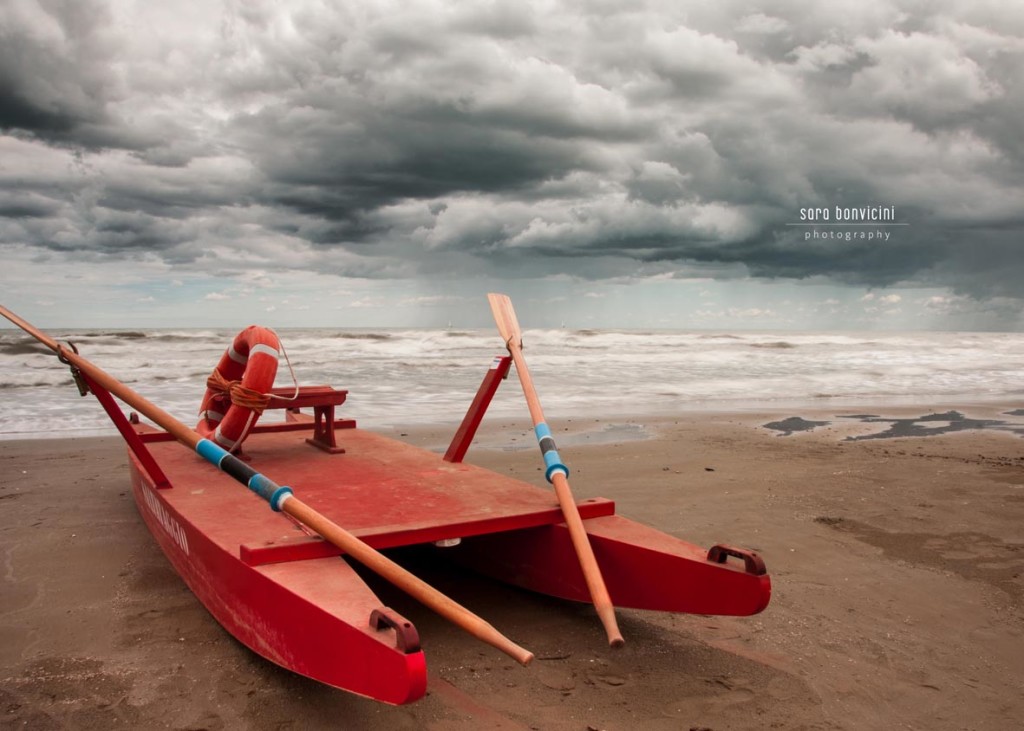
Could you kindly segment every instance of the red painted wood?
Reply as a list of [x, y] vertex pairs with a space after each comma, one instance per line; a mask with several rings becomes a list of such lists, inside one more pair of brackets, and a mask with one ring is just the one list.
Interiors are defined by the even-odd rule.
[[512, 361], [511, 356], [495, 356], [480, 386], [478, 391], [443, 458], [447, 462], [462, 462], [489, 405], [502, 381], [507, 377]]
[[[467, 504], [458, 515], [449, 516], [439, 521], [423, 521], [420, 526], [397, 530], [395, 526], [373, 527], [351, 532], [372, 547], [379, 550], [414, 544], [429, 543], [452, 538], [463, 538], [485, 534], [560, 523], [563, 519], [559, 508], [555, 507], [528, 512], [515, 511], [501, 514], [490, 508]], [[249, 566], [341, 555], [342, 550], [316, 536], [301, 535], [263, 544], [245, 543], [240, 546], [240, 558]], [[585, 519], [613, 515], [615, 511], [615, 502], [602, 498], [593, 498], [579, 504], [580, 515]]]
[[[709, 559], [707, 550], [619, 516], [608, 516], [587, 520], [584, 524], [613, 602], [616, 606], [681, 613], [745, 616], [758, 613], [768, 605], [771, 594], [771, 581], [767, 574], [748, 573], [741, 562], [720, 563]], [[446, 554], [463, 564], [507, 582], [535, 591], [579, 602], [590, 602], [590, 597], [565, 525], [552, 525], [518, 532], [494, 534], [467, 539]]]
[[[158, 450], [172, 449], [195, 461], [196, 471], [177, 473], [192, 489], [156, 490], [133, 456], [131, 465], [134, 496], [143, 519], [180, 576], [222, 626], [253, 651], [286, 668], [329, 685], [395, 705], [418, 700], [426, 691], [426, 665], [423, 651], [408, 653], [399, 648], [395, 629], [370, 627], [371, 614], [385, 607], [344, 559], [328, 558], [259, 567], [250, 567], [238, 559], [235, 531], [258, 528], [282, 534], [296, 529], [283, 515], [271, 512], [257, 496], [247, 494], [225, 475], [202, 469], [199, 459], [174, 445], [158, 445]], [[307, 455], [320, 453], [302, 448]]]
[[340, 406], [345, 402], [348, 394], [348, 390], [335, 389], [327, 384], [317, 386], [301, 386], [297, 397], [292, 398], [295, 394], [295, 387], [275, 388], [271, 390], [272, 397], [266, 409], [280, 409], [305, 408], [326, 405]]
[[[254, 434], [261, 433], [274, 433], [304, 431], [308, 431], [315, 427], [315, 422], [311, 416], [308, 421], [304, 420], [300, 420], [259, 424], [250, 431]], [[333, 430], [346, 429], [354, 429], [357, 425], [355, 420], [349, 419], [334, 419], [333, 424]], [[305, 414], [299, 414], [299, 416], [310, 416]]]
[[[259, 423], [250, 430], [250, 434], [260, 434], [290, 432], [307, 432], [313, 429], [315, 424], [311, 415], [299, 413], [297, 420], [281, 422]], [[146, 443], [157, 442], [174, 442], [174, 436], [164, 431], [152, 430], [139, 433], [141, 440]], [[357, 425], [355, 420], [349, 419], [337, 419], [333, 422], [335, 430], [354, 429]], [[290, 419], [296, 416], [289, 413]]]
[[286, 408], [291, 415], [295, 410], [310, 406], [314, 408], [313, 423], [314, 435], [306, 440], [309, 444], [332, 454], [343, 453], [345, 450], [337, 445], [335, 434], [335, 407], [344, 403], [347, 397], [348, 390], [339, 390], [326, 386], [307, 386], [296, 388], [282, 388], [272, 389], [273, 397], [266, 408], [271, 409]]
[[[446, 463], [433, 453], [360, 429], [347, 430], [347, 454], [330, 455], [303, 447], [302, 433], [255, 434], [245, 445], [250, 467], [289, 484], [306, 504], [359, 536], [376, 536], [382, 540], [391, 535], [441, 531], [441, 537], [456, 537], [466, 525], [490, 521], [537, 520], [536, 514], [550, 515], [558, 503], [550, 490], [515, 480], [473, 465]], [[291, 522], [269, 510], [259, 498], [241, 489], [226, 475], [212, 472], [192, 454], [174, 444], [158, 443], [149, 446], [174, 484], [189, 485], [188, 497], [181, 497], [174, 503], [206, 517], [203, 525], [237, 555], [240, 545], [267, 545], [288, 536], [298, 536]], [[611, 502], [597, 502], [595, 509], [613, 509]], [[244, 509], [245, 517], [233, 514]]]

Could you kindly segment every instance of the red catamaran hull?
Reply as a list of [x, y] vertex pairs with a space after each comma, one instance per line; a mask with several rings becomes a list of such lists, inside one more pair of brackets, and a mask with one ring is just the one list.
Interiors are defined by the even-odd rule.
[[[386, 609], [333, 545], [307, 533], [285, 515], [267, 510], [265, 503], [158, 432], [136, 426], [170, 486], [162, 488], [134, 453], [130, 453], [134, 496], [144, 520], [172, 564], [207, 609], [236, 638], [266, 659], [321, 682], [395, 705], [418, 699], [426, 690], [426, 662], [412, 626]], [[462, 538], [460, 545], [443, 553], [483, 573], [536, 591], [576, 601], [588, 601], [588, 593], [555, 498], [550, 491], [470, 465], [444, 461], [436, 454], [353, 427], [337, 431], [344, 454], [312, 448], [301, 433], [269, 425], [259, 428], [245, 444], [252, 465], [264, 474], [289, 476], [289, 485], [313, 507], [377, 549]], [[582, 501], [579, 508], [616, 606], [707, 614], [749, 615], [761, 611], [769, 602], [771, 582], [756, 554], [723, 547], [706, 550], [614, 514], [614, 503], [603, 498]], [[370, 626], [375, 611], [392, 620]]]

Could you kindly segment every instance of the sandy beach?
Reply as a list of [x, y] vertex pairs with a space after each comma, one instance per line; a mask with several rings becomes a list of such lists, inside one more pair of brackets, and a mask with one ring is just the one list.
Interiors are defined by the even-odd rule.
[[[430, 670], [429, 694], [413, 706], [387, 707], [303, 679], [256, 656], [223, 631], [175, 574], [138, 516], [130, 493], [125, 450], [119, 438], [0, 441], [0, 549], [4, 574], [0, 598], [0, 727], [7, 729], [483, 729], [1017, 729], [1024, 712], [1024, 448], [1013, 407], [957, 407], [961, 415], [985, 423], [954, 432], [956, 417], [940, 418], [956, 404], [900, 411], [681, 415], [678, 419], [551, 420], [578, 498], [601, 496], [616, 500], [617, 512], [699, 545], [726, 542], [758, 550], [773, 579], [773, 600], [762, 614], [744, 619], [619, 611], [626, 648], [609, 650], [592, 609], [523, 592], [431, 562], [413, 551], [401, 555], [409, 566], [536, 653], [535, 664], [523, 669], [382, 584], [372, 585], [384, 601], [417, 624]], [[525, 424], [487, 423], [466, 460], [540, 484], [539, 457]], [[396, 429], [388, 434], [430, 449], [444, 448], [452, 426]], [[885, 431], [897, 422], [870, 421], [867, 414], [909, 419], [894, 432], [932, 435], [848, 440]]]

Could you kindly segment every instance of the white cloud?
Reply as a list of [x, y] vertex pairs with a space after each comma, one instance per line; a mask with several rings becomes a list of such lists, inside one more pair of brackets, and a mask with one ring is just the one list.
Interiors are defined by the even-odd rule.
[[745, 33], [768, 34], [780, 33], [787, 30], [790, 26], [788, 22], [779, 18], [766, 15], [762, 13], [755, 13], [744, 17], [740, 20], [736, 27], [737, 31]]

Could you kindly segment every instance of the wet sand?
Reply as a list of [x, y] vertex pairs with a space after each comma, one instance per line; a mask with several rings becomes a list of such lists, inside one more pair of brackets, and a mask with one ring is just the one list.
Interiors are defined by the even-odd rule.
[[[125, 450], [118, 438], [0, 442], [0, 727], [15, 729], [456, 729], [955, 729], [1017, 729], [1024, 714], [1024, 439], [1009, 430], [943, 430], [955, 417], [927, 421], [923, 436], [854, 440], [889, 429], [890, 422], [958, 411], [967, 419], [1024, 422], [1012, 408], [942, 406], [892, 412], [837, 413], [687, 414], [677, 419], [551, 420], [578, 498], [602, 496], [616, 500], [618, 512], [704, 547], [721, 541], [759, 550], [773, 578], [773, 600], [763, 614], [745, 618], [668, 615], [628, 610], [618, 612], [627, 647], [609, 650], [592, 609], [523, 592], [440, 565], [414, 552], [401, 555], [411, 567], [538, 655], [532, 667], [522, 668], [376, 581], [381, 600], [414, 621], [422, 637], [430, 674], [429, 695], [409, 707], [389, 707], [336, 691], [277, 668], [240, 645], [222, 630], [175, 574], [139, 518], [129, 491]], [[468, 460], [540, 485], [539, 456], [525, 424], [487, 423]], [[453, 427], [394, 429], [394, 437], [433, 449], [444, 448]], [[805, 431], [765, 428], [793, 417], [819, 424]]]

